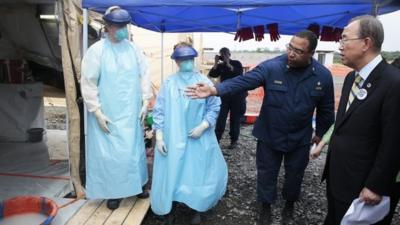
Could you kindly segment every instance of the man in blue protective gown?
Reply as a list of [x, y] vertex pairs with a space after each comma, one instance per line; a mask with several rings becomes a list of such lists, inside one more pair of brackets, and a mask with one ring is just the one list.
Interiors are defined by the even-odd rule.
[[147, 165], [142, 127], [141, 123], [145, 116], [149, 98], [152, 96], [147, 64], [142, 51], [134, 44], [129, 42], [127, 26], [131, 20], [130, 14], [116, 5], [108, 9], [103, 17], [106, 24], [106, 37], [91, 46], [85, 55], [82, 62], [82, 69], [81, 88], [84, 101], [88, 110], [87, 123], [86, 176], [86, 196], [90, 199], [107, 199], [107, 208], [114, 209], [119, 207], [121, 199], [130, 196], [146, 197], [147, 193], [143, 193], [142, 187], [148, 181]]
[[187, 97], [184, 92], [187, 86], [202, 82], [212, 85], [211, 81], [203, 75], [194, 70], [194, 59], [198, 54], [188, 43], [179, 43], [175, 48], [171, 58], [175, 60], [179, 68], [178, 72], [170, 76], [163, 84], [158, 95], [153, 112], [154, 123], [153, 127], [156, 131], [156, 146], [151, 193], [151, 208], [156, 215], [166, 215], [163, 225], [173, 224], [174, 217], [172, 211], [174, 201], [183, 203], [195, 211], [191, 224], [200, 224], [201, 219], [200, 212], [204, 212], [216, 205], [225, 192], [227, 183], [227, 167], [215, 135], [214, 129], [221, 102], [219, 97], [212, 96], [205, 99], [199, 99], [195, 100]]
[[[317, 37], [311, 31], [302, 31], [295, 34], [287, 46], [287, 54], [263, 62], [254, 69], [244, 75], [226, 81], [214, 87], [201, 83], [187, 89], [187, 94], [196, 99], [216, 95], [222, 96], [241, 92], [263, 86], [265, 90], [265, 95], [259, 116], [254, 126], [253, 134], [257, 139], [257, 151], [256, 155], [257, 171], [257, 199], [260, 204], [258, 225], [272, 224], [271, 205], [277, 197], [277, 180], [282, 160], [284, 161], [285, 177], [282, 193], [285, 202], [285, 206], [282, 212], [282, 224], [289, 224], [294, 222], [293, 214], [295, 201], [299, 199], [304, 172], [309, 160], [310, 142], [319, 143], [320, 137], [324, 134], [334, 121], [334, 94], [332, 76], [328, 70], [312, 58], [317, 44]], [[316, 134], [312, 139], [312, 119], [316, 110]]]

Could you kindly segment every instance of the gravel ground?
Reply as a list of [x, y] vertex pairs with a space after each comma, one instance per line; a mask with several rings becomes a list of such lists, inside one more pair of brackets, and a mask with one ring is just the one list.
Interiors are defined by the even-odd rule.
[[[243, 126], [241, 130], [241, 135], [239, 141], [239, 145], [235, 150], [230, 150], [225, 147], [229, 145], [229, 138], [226, 133], [225, 137], [221, 142], [222, 150], [228, 165], [229, 174], [228, 191], [216, 207], [203, 215], [202, 225], [255, 225], [257, 217], [256, 190], [256, 167], [255, 158], [256, 140], [251, 134], [252, 126]], [[327, 210], [325, 192], [325, 183], [320, 182], [323, 167], [325, 162], [326, 155], [324, 151], [318, 159], [310, 161], [305, 173], [304, 180], [302, 187], [302, 196], [300, 201], [296, 203], [295, 214], [296, 225], [317, 225], [322, 224]], [[193, 212], [183, 205], [178, 205], [175, 210], [176, 219], [175, 224], [178, 225], [189, 224], [190, 219]], [[283, 207], [284, 202], [279, 193], [278, 198], [273, 208], [273, 224], [278, 225], [281, 221], [280, 213]], [[147, 225], [158, 225], [162, 223], [162, 218], [153, 214], [150, 209], [142, 224]], [[283, 181], [283, 167], [278, 180], [278, 193], [281, 189]], [[394, 217], [392, 224], [400, 224], [400, 217], [398, 213]]]
[[[226, 148], [229, 144], [228, 130], [225, 133], [225, 137], [221, 141], [222, 150], [225, 156], [228, 167], [229, 174], [228, 187], [226, 194], [215, 208], [205, 213], [202, 219], [202, 225], [255, 225], [257, 217], [256, 190], [256, 164], [255, 158], [256, 140], [251, 134], [252, 126], [247, 125], [242, 127], [238, 148], [231, 150]], [[326, 156], [324, 151], [319, 158], [315, 160], [311, 160], [305, 172], [302, 188], [302, 196], [299, 202], [296, 203], [295, 213], [296, 225], [322, 225], [327, 210], [325, 192], [325, 183], [321, 183], [320, 180]], [[47, 129], [66, 129], [66, 111], [65, 107], [51, 106], [45, 107], [45, 118]], [[273, 208], [273, 225], [279, 225], [281, 220], [280, 215], [284, 203], [279, 192], [281, 189], [283, 181], [283, 169], [282, 167], [278, 181], [278, 198]], [[176, 219], [175, 224], [178, 225], [189, 224], [193, 211], [182, 205], [178, 205], [175, 210]], [[142, 224], [147, 225], [160, 225], [162, 222], [162, 218], [154, 214], [149, 210]], [[398, 207], [392, 223], [394, 225], [400, 225], [400, 208]]]
[[48, 129], [65, 130], [66, 128], [66, 107], [58, 106], [45, 106], [44, 109], [45, 112], [44, 112], [46, 128]]

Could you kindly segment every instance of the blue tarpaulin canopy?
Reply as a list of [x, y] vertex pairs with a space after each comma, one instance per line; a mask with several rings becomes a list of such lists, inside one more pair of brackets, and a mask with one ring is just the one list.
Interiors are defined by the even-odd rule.
[[378, 15], [395, 11], [400, 9], [400, 1], [396, 0], [317, 0], [313, 1], [305, 0], [200, 0], [159, 0], [155, 1], [147, 0], [83, 0], [83, 8], [99, 12], [104, 13], [107, 8], [114, 5], [118, 5], [130, 12], [132, 17], [132, 23], [143, 28], [159, 32], [236, 32], [239, 28], [276, 23], [279, 25], [279, 33], [291, 35], [300, 30], [307, 28], [310, 24], [315, 23], [321, 26], [344, 27], [351, 18], [356, 16], [365, 14]]

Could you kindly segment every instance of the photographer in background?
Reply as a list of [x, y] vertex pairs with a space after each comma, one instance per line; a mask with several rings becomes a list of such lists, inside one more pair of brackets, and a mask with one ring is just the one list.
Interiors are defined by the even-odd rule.
[[[229, 132], [231, 141], [229, 149], [234, 149], [237, 145], [238, 138], [240, 133], [240, 121], [247, 92], [242, 92], [240, 93], [221, 97], [221, 109], [218, 118], [215, 131], [216, 132], [216, 136], [219, 142], [222, 137], [223, 133], [225, 129], [226, 121], [228, 113], [230, 112], [230, 132]], [[214, 78], [220, 77], [220, 81], [221, 83], [228, 79], [238, 76], [243, 75], [243, 68], [241, 62], [237, 60], [231, 60], [230, 58], [231, 56], [229, 48], [224, 47], [219, 50], [220, 55], [215, 55], [215, 63], [208, 75]]]

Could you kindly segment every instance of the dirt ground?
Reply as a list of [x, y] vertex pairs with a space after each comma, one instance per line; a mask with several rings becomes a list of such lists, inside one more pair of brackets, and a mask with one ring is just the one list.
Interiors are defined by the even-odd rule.
[[[255, 159], [256, 139], [251, 135], [252, 125], [242, 126], [239, 145], [236, 149], [232, 150], [225, 148], [230, 143], [226, 133], [224, 138], [221, 142], [222, 149], [227, 163], [229, 172], [228, 191], [216, 207], [209, 211], [203, 214], [201, 225], [255, 225], [257, 217], [256, 190], [256, 166]], [[322, 171], [325, 162], [326, 154], [325, 151], [318, 159], [310, 161], [309, 165], [306, 170], [302, 187], [302, 196], [300, 201], [296, 203], [295, 213], [296, 225], [322, 225], [327, 209], [325, 193], [325, 183], [320, 182]], [[281, 221], [280, 214], [284, 204], [280, 194], [284, 174], [282, 167], [278, 181], [278, 199], [273, 208], [274, 220], [273, 225], [279, 225]], [[176, 219], [175, 224], [180, 225], [189, 224], [193, 212], [183, 205], [178, 205], [175, 210]], [[160, 225], [162, 222], [162, 217], [155, 215], [150, 209], [142, 224], [147, 225]], [[399, 207], [392, 223], [393, 224], [400, 224]]]
[[[202, 225], [255, 225], [257, 217], [256, 190], [256, 166], [255, 159], [256, 139], [251, 135], [252, 125], [246, 125], [241, 128], [241, 133], [238, 148], [231, 150], [226, 148], [229, 143], [228, 131], [225, 132], [225, 137], [221, 141], [222, 150], [228, 166], [229, 176], [227, 192], [218, 204], [211, 210], [203, 214]], [[325, 183], [320, 182], [322, 171], [326, 156], [324, 151], [318, 159], [310, 161], [309, 165], [306, 170], [302, 187], [302, 196], [300, 201], [296, 205], [295, 213], [296, 219], [296, 225], [322, 225], [326, 212]], [[55, 99], [49, 99], [45, 107], [45, 118], [48, 129], [65, 130], [66, 112], [65, 105], [56, 103]], [[175, 212], [176, 218], [175, 225], [189, 224], [193, 212], [183, 205], [178, 205]], [[278, 179], [278, 198], [275, 205], [273, 205], [274, 225], [280, 224], [280, 213], [283, 206], [283, 202], [279, 191], [281, 190], [283, 173], [281, 168], [281, 173]], [[162, 222], [162, 218], [154, 214], [149, 210], [143, 222], [144, 225], [160, 225]], [[396, 225], [400, 224], [399, 206], [395, 215], [392, 224]]]

